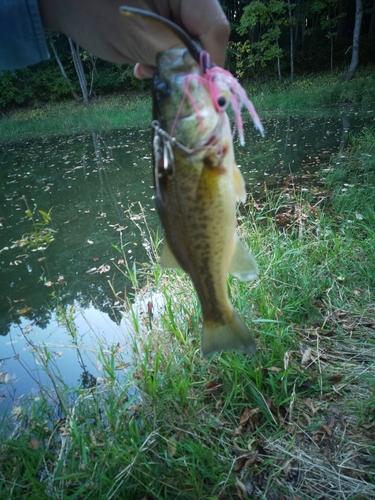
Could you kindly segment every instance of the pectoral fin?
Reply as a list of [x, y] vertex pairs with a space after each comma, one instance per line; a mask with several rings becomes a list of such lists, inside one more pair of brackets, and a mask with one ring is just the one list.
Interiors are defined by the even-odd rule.
[[165, 268], [181, 269], [181, 267], [171, 250], [166, 240], [164, 240], [161, 256], [161, 266]]
[[229, 272], [240, 280], [247, 281], [254, 279], [258, 273], [258, 268], [254, 258], [251, 255], [248, 250], [243, 243], [239, 239], [236, 235], [236, 245], [234, 254], [232, 260], [231, 266]]
[[245, 203], [246, 199], [246, 188], [244, 179], [240, 170], [239, 168], [235, 163], [233, 170], [233, 177], [236, 196], [236, 201], [241, 201], [239, 202]]

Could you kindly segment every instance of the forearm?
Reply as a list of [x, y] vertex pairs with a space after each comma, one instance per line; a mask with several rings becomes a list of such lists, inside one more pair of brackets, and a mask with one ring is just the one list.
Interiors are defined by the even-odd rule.
[[37, 63], [49, 58], [44, 30], [39, 11], [37, 0], [0, 0], [0, 70], [14, 69], [21, 68]]

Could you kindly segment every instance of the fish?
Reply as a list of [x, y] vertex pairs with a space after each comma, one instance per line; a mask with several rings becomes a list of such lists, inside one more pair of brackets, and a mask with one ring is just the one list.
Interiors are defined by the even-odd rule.
[[231, 127], [227, 113], [223, 109], [228, 103], [231, 91], [223, 82], [219, 82], [216, 95], [202, 75], [202, 68], [186, 49], [172, 49], [159, 54], [153, 83], [154, 93], [154, 174], [156, 207], [164, 230], [165, 240], [161, 258], [161, 266], [168, 268], [181, 268], [190, 276], [201, 304], [203, 320], [201, 348], [204, 357], [223, 350], [234, 350], [253, 355], [256, 350], [256, 343], [247, 325], [229, 301], [227, 288], [227, 272], [242, 280], [253, 280], [258, 274], [257, 264], [236, 233], [236, 206], [238, 201], [246, 202], [245, 181], [235, 161]]
[[[242, 280], [253, 280], [258, 274], [257, 263], [236, 234], [236, 202], [246, 202], [246, 192], [244, 179], [235, 161], [231, 125], [226, 111], [228, 106], [232, 106], [241, 143], [245, 143], [240, 110], [243, 105], [247, 107], [257, 128], [263, 135], [263, 128], [252, 104], [247, 97], [245, 91], [230, 73], [214, 65], [205, 51], [199, 49], [192, 40], [187, 40], [185, 35], [183, 41], [185, 47], [167, 50], [159, 54], [153, 80], [153, 147], [155, 196], [156, 208], [164, 230], [164, 238], [161, 260], [162, 267], [182, 269], [189, 275], [200, 301], [203, 321], [201, 347], [203, 356], [208, 356], [223, 350], [237, 350], [252, 356], [256, 351], [256, 342], [247, 325], [228, 299], [227, 278], [228, 272]], [[129, 15], [128, 8], [122, 7], [124, 14]], [[156, 22], [164, 22], [157, 15]]]

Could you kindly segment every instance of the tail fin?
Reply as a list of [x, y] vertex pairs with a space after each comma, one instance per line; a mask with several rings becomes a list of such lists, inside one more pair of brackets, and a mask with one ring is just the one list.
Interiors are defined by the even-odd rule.
[[253, 355], [256, 350], [256, 343], [248, 328], [237, 311], [233, 309], [233, 314], [229, 321], [225, 324], [220, 324], [207, 320], [203, 323], [202, 346], [202, 352], [205, 357], [218, 351], [225, 350], [234, 350], [241, 351], [247, 354]]

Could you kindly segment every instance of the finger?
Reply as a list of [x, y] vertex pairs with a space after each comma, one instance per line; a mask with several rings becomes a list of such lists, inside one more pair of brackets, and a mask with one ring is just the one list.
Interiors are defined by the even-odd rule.
[[229, 25], [225, 19], [221, 24], [217, 24], [210, 30], [205, 30], [198, 36], [203, 48], [210, 54], [212, 60], [219, 66], [224, 67], [225, 61], [226, 51], [229, 38]]
[[148, 79], [152, 78], [154, 73], [155, 67], [153, 66], [141, 63], [137, 63], [134, 68], [134, 74], [137, 79]]
[[190, 34], [197, 37], [206, 51], [210, 53], [212, 59], [218, 66], [224, 66], [225, 60], [225, 55], [230, 33], [230, 28], [229, 23], [218, 1], [216, 0], [207, 0], [203, 3], [202, 0], [182, 0], [180, 6], [180, 15], [181, 23]]

